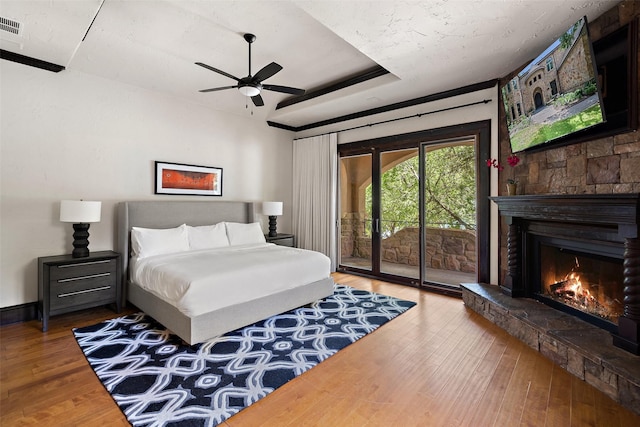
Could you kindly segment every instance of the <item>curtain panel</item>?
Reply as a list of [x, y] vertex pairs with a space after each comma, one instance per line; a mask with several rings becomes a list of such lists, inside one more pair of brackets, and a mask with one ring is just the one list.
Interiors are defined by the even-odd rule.
[[331, 259], [331, 269], [335, 272], [337, 247], [336, 241], [337, 231], [336, 213], [337, 199], [337, 133], [318, 136], [295, 140], [293, 144], [293, 219], [292, 227], [296, 237], [298, 247], [323, 253]]

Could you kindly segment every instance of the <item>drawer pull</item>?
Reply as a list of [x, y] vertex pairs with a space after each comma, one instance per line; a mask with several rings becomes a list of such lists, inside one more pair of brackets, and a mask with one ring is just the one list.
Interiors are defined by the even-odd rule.
[[107, 273], [103, 273], [76, 277], [64, 279], [60, 279], [56, 282], [61, 283], [68, 282], [87, 279], [108, 276], [112, 273], [108, 272]]
[[95, 288], [78, 291], [61, 294], [57, 294], [58, 298], [60, 298], [77, 295], [82, 294], [110, 289], [112, 287], [110, 286], [104, 286], [96, 288]]
[[110, 260], [98, 260], [100, 261], [95, 261], [79, 263], [64, 265], [60, 265], [56, 267], [60, 268], [65, 268], [78, 267], [95, 264], [100, 264], [109, 263], [112, 261]]

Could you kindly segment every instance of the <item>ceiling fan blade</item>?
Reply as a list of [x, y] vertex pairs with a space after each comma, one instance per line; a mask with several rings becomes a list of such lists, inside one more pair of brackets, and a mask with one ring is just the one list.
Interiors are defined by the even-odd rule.
[[252, 78], [252, 82], [260, 82], [267, 79], [272, 76], [279, 72], [283, 67], [276, 63], [272, 62], [257, 72]]
[[200, 62], [196, 62], [195, 64], [207, 69], [228, 77], [237, 81], [240, 81], [240, 79], [230, 74], [210, 66], [206, 64]]
[[233, 86], [230, 86], [213, 88], [201, 90], [198, 91], [203, 93], [207, 92], [210, 92], [223, 90], [235, 88], [239, 88], [238, 87], [237, 85]]
[[251, 98], [253, 102], [256, 107], [264, 106], [264, 102], [260, 94], [259, 94], [252, 97]]
[[305, 92], [305, 90], [291, 87], [276, 85], [270, 85], [264, 84], [262, 85], [263, 89], [278, 92], [296, 95], [303, 95]]

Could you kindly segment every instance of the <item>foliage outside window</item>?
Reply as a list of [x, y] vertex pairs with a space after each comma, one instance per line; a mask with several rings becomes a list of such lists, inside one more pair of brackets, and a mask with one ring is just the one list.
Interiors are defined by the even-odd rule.
[[[475, 177], [475, 154], [473, 145], [461, 145], [440, 148], [427, 152], [425, 162], [425, 205], [426, 227], [476, 230], [475, 203], [476, 190]], [[384, 172], [381, 177], [381, 182], [383, 197], [381, 203], [381, 234], [384, 239], [407, 227], [419, 227], [419, 160], [417, 155]], [[368, 219], [372, 217], [371, 207], [372, 196], [370, 184], [365, 193]]]

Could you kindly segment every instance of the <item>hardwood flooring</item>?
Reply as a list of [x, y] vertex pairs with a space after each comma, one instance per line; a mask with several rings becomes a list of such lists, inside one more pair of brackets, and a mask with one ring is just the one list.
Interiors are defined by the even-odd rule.
[[[464, 306], [460, 299], [430, 293], [413, 288], [338, 273], [334, 275], [336, 282], [418, 302], [416, 306], [228, 420], [222, 426], [501, 426], [640, 426], [640, 418], [589, 385], [573, 376]], [[111, 310], [100, 308], [51, 318], [48, 332], [43, 334], [37, 321], [0, 327], [0, 426], [37, 425], [41, 426], [128, 425], [127, 421], [86, 362], [71, 332], [71, 328], [96, 323], [116, 316]]]

